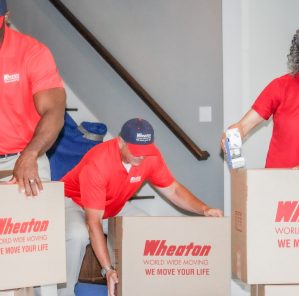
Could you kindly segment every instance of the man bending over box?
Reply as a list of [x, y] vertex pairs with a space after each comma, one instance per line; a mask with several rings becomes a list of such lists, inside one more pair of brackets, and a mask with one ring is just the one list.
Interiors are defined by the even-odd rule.
[[115, 285], [118, 281], [117, 273], [112, 266], [104, 233], [107, 233], [107, 221], [109, 217], [129, 215], [145, 215], [141, 211], [133, 207], [128, 201], [134, 195], [144, 182], [148, 182], [174, 204], [183, 209], [200, 215], [216, 217], [224, 216], [220, 209], [211, 208], [195, 196], [172, 176], [160, 152], [154, 143], [154, 130], [150, 123], [143, 119], [135, 118], [128, 121], [123, 125], [119, 136], [96, 146], [87, 153], [78, 165], [62, 178], [65, 184], [66, 206], [67, 280], [66, 288], [59, 289], [59, 294], [69, 296], [74, 295], [74, 287], [77, 282], [86, 247], [90, 240], [97, 258], [103, 268], [101, 272], [107, 279], [107, 284], [110, 296], [115, 295]]

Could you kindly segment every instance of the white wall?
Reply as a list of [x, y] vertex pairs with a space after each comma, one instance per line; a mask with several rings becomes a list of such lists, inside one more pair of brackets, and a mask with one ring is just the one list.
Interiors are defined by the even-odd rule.
[[[299, 1], [295, 0], [284, 1], [280, 0], [223, 0], [223, 37], [224, 89], [224, 126], [226, 127], [238, 120], [250, 107], [263, 88], [273, 79], [286, 73], [287, 56], [293, 35], [299, 27], [298, 17], [299, 5]], [[272, 123], [269, 122], [256, 131], [244, 144], [244, 154], [247, 161], [247, 167], [263, 167], [265, 162], [266, 154], [272, 130]], [[230, 211], [230, 177], [225, 164], [225, 209], [228, 214]], [[232, 287], [232, 296], [238, 296], [249, 295], [248, 287], [243, 286], [239, 283], [233, 282]]]

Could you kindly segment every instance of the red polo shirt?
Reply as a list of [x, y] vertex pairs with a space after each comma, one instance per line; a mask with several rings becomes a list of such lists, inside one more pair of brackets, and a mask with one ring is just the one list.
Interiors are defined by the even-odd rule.
[[40, 117], [35, 108], [33, 97], [34, 94], [40, 91], [58, 87], [63, 87], [62, 79], [59, 75], [52, 55], [47, 47], [31, 37], [15, 31], [6, 26], [3, 43], [0, 49], [0, 150], [0, 154], [15, 153], [23, 150], [31, 139]]
[[97, 145], [86, 154], [79, 164], [63, 177], [62, 180], [65, 184], [65, 195], [84, 208], [89, 208], [93, 209], [104, 210], [104, 218], [113, 217], [121, 210], [124, 205], [136, 192], [145, 181], [149, 181], [150, 183], [159, 187], [166, 187], [170, 185], [174, 182], [174, 178], [167, 167], [161, 155], [146, 157], [139, 166], [135, 167], [132, 166], [129, 173], [125, 169], [121, 159], [119, 150], [118, 139], [116, 138]]
[[299, 165], [299, 76], [294, 77], [288, 74], [274, 80], [264, 89], [255, 102], [252, 107], [260, 116], [267, 120], [272, 114], [273, 118], [273, 132], [267, 156], [266, 165], [267, 168], [291, 168]]

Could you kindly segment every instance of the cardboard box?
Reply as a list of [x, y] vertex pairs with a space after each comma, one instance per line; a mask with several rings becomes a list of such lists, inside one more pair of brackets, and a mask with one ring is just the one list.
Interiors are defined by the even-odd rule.
[[13, 289], [18, 288], [61, 283], [66, 281], [65, 233], [64, 187], [62, 182], [50, 182], [43, 183], [44, 191], [36, 198], [26, 198], [24, 194], [19, 192], [18, 185], [14, 185], [0, 184], [0, 267], [0, 290]]
[[298, 296], [299, 294], [299, 285], [253, 285], [251, 288], [251, 296]]
[[20, 289], [10, 290], [0, 291], [0, 296], [34, 296], [34, 291], [33, 287], [27, 287], [29, 288], [24, 288]]
[[233, 275], [248, 284], [294, 284], [299, 283], [299, 274], [298, 270], [299, 262], [299, 228], [298, 224], [299, 216], [299, 170], [255, 169], [240, 169], [231, 171], [232, 189], [232, 269]]
[[117, 289], [117, 296], [135, 296], [140, 295], [145, 296], [160, 295], [183, 296], [181, 295], [196, 296], [202, 293], [206, 296], [230, 296], [230, 278], [231, 274], [230, 253], [230, 218], [182, 217], [117, 217], [109, 220], [109, 230], [108, 239], [113, 248], [115, 256], [115, 264], [119, 278], [119, 283]]

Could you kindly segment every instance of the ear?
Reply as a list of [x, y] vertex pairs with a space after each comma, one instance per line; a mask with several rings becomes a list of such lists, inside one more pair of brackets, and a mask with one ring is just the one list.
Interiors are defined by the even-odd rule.
[[123, 137], [118, 136], [118, 137], [119, 148], [122, 149], [125, 145], [125, 141], [121, 138]]
[[10, 11], [8, 11], [5, 15], [5, 23], [8, 24], [9, 24], [10, 15], [11, 15]]

